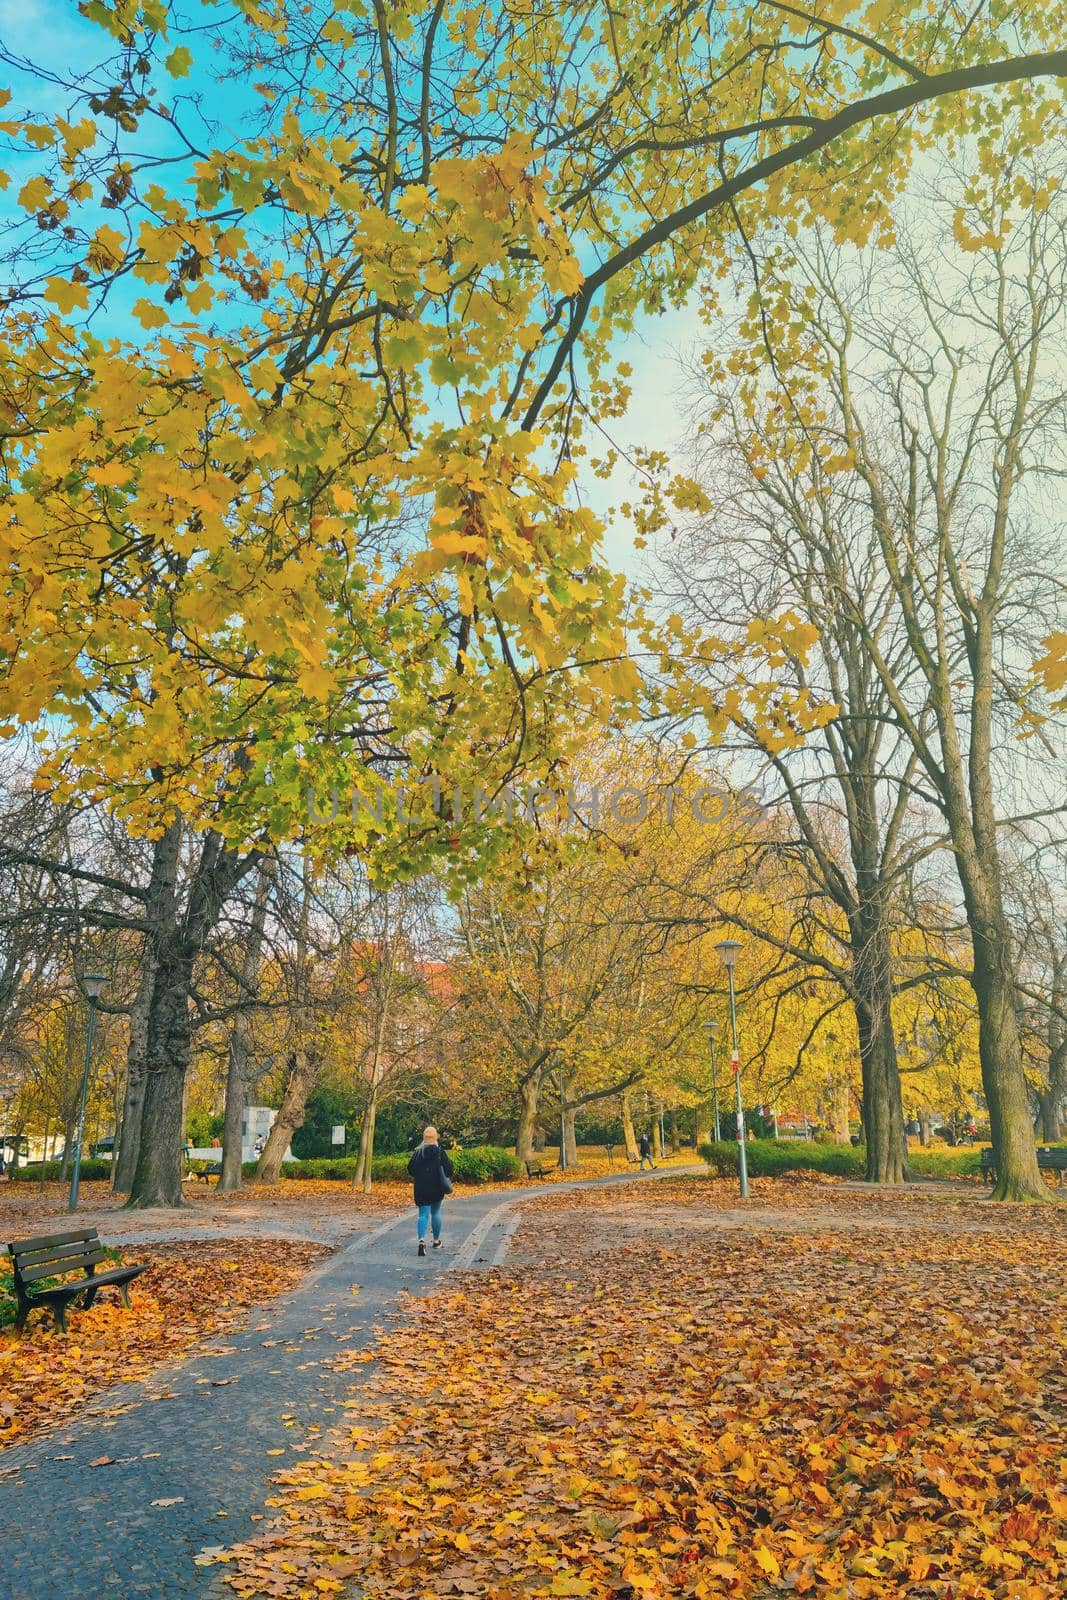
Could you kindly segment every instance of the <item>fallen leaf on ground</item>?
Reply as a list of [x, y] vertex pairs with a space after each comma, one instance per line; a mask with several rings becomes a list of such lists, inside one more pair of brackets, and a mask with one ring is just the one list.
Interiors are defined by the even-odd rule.
[[731, 1186], [708, 1179], [645, 1185], [639, 1197], [608, 1190], [549, 1196], [528, 1208], [509, 1270], [467, 1276], [415, 1308], [411, 1321], [379, 1342], [377, 1375], [352, 1395], [349, 1425], [277, 1475], [273, 1525], [234, 1550], [228, 1582], [240, 1596], [298, 1600], [353, 1572], [364, 1600], [471, 1594], [485, 1600], [545, 1600], [557, 1594], [600, 1600], [772, 1600], [1061, 1600], [1067, 1589], [1063, 1472], [1067, 1443], [1062, 1357], [1066, 1336], [1067, 1208], [993, 1209], [969, 1197], [871, 1193], [842, 1186], [755, 1187], [743, 1219]]

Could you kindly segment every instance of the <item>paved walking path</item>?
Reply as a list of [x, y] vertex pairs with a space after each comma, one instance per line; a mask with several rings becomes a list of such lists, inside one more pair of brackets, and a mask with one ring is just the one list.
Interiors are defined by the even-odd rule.
[[[342, 1421], [342, 1404], [359, 1375], [331, 1371], [328, 1360], [342, 1351], [369, 1346], [381, 1330], [403, 1319], [408, 1296], [432, 1293], [448, 1268], [484, 1268], [503, 1261], [521, 1203], [546, 1190], [453, 1196], [446, 1205], [446, 1249], [417, 1258], [411, 1209], [364, 1230], [305, 1278], [291, 1295], [252, 1310], [249, 1328], [206, 1346], [198, 1356], [97, 1397], [78, 1422], [0, 1454], [0, 1523], [8, 1530], [0, 1554], [0, 1594], [23, 1600], [96, 1600], [107, 1593], [177, 1600], [223, 1595], [218, 1570], [194, 1566], [196, 1553], [249, 1536], [263, 1512], [272, 1473], [316, 1446], [318, 1437]], [[627, 1174], [595, 1181], [603, 1184], [642, 1181]], [[688, 1169], [674, 1167], [655, 1176], [672, 1176]]]

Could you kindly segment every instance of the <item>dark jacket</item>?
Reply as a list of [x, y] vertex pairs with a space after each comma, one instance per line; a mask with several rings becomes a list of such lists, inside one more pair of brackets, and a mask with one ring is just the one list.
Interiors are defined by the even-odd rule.
[[652, 1153], [652, 1149], [650, 1141], [647, 1135], [641, 1135], [639, 1143], [639, 1151], [642, 1158], [650, 1158]]
[[437, 1145], [420, 1145], [409, 1160], [408, 1171], [414, 1182], [414, 1200], [416, 1205], [437, 1205], [447, 1193], [443, 1177], [453, 1178], [453, 1169], [447, 1154]]

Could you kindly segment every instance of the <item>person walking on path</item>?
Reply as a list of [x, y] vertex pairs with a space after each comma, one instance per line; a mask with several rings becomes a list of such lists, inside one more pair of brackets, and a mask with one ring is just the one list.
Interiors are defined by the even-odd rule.
[[640, 1163], [639, 1170], [644, 1170], [646, 1161], [651, 1170], [656, 1170], [652, 1157], [651, 1143], [647, 1132], [643, 1132], [640, 1137], [639, 1145], [640, 1157]]
[[408, 1173], [413, 1180], [415, 1204], [418, 1208], [417, 1238], [419, 1256], [426, 1256], [426, 1232], [432, 1228], [434, 1250], [441, 1247], [441, 1206], [444, 1196], [452, 1191], [453, 1168], [447, 1154], [440, 1148], [437, 1130], [431, 1125], [424, 1130], [422, 1142], [414, 1151], [408, 1165]]

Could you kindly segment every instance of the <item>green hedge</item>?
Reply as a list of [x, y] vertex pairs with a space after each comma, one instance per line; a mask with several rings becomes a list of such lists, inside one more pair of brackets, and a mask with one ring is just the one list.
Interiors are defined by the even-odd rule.
[[[774, 1176], [791, 1171], [811, 1170], [849, 1178], [864, 1178], [867, 1159], [863, 1147], [816, 1144], [812, 1142], [755, 1140], [746, 1145], [749, 1174], [755, 1177]], [[919, 1178], [949, 1179], [981, 1176], [982, 1146], [975, 1146], [934, 1150], [910, 1150], [909, 1165], [913, 1175]], [[736, 1175], [738, 1168], [736, 1141], [724, 1141], [718, 1144], [702, 1144], [699, 1149], [700, 1157], [720, 1176]]]
[[[40, 1181], [43, 1175], [46, 1180], [59, 1180], [61, 1172], [61, 1164], [57, 1160], [44, 1163], [37, 1162], [16, 1168], [8, 1167], [9, 1176], [14, 1180], [23, 1181]], [[111, 1161], [91, 1157], [82, 1161], [80, 1168], [80, 1181], [109, 1180], [111, 1173]], [[71, 1170], [68, 1166], [67, 1178], [71, 1176]]]
[[[498, 1147], [480, 1146], [449, 1152], [457, 1183], [468, 1185], [517, 1180], [521, 1172], [520, 1162], [512, 1152]], [[283, 1176], [297, 1180], [319, 1178], [353, 1182], [356, 1166], [356, 1157], [336, 1157], [282, 1163]], [[378, 1182], [408, 1182], [408, 1154], [380, 1156], [373, 1161], [372, 1178]]]
[[521, 1162], [511, 1150], [493, 1146], [474, 1146], [449, 1153], [457, 1182], [472, 1184], [518, 1180], [522, 1174]]
[[[862, 1148], [838, 1145], [826, 1145], [803, 1141], [751, 1140], [746, 1145], [747, 1168], [752, 1177], [777, 1176], [791, 1171], [806, 1170], [817, 1171], [836, 1176], [862, 1178], [865, 1172], [865, 1155]], [[738, 1168], [738, 1152], [736, 1141], [723, 1141], [719, 1143], [702, 1144], [699, 1148], [700, 1157], [720, 1176], [737, 1174]]]

